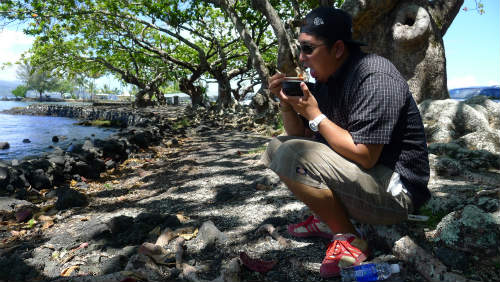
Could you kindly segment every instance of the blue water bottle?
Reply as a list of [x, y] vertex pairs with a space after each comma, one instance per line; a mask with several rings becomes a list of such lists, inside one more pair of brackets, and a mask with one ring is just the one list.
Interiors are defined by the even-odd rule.
[[394, 273], [399, 273], [400, 269], [399, 264], [377, 263], [370, 263], [342, 269], [340, 273], [342, 282], [359, 281], [357, 282], [368, 281], [377, 281], [384, 280], [390, 277]]

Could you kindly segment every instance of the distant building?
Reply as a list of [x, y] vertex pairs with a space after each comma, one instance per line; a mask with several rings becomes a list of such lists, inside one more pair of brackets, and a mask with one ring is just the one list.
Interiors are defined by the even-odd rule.
[[73, 98], [71, 93], [63, 93], [62, 96], [63, 99], [72, 99]]
[[[42, 99], [62, 99], [61, 94], [56, 92], [44, 92], [42, 95]], [[40, 94], [36, 91], [32, 90], [28, 90], [26, 94], [26, 98], [40, 98]]]
[[133, 101], [135, 97], [132, 95], [126, 90], [121, 94], [117, 95], [117, 99], [120, 101]]
[[177, 99], [179, 100], [179, 104], [190, 104], [191, 102], [191, 100], [190, 96], [184, 93], [180, 92], [176, 93], [170, 93], [164, 94], [165, 99], [167, 104], [171, 105], [175, 103], [175, 99]]
[[114, 100], [114, 101], [118, 100], [118, 95], [111, 93], [98, 93], [100, 94], [95, 94], [95, 96], [94, 96], [96, 100]]

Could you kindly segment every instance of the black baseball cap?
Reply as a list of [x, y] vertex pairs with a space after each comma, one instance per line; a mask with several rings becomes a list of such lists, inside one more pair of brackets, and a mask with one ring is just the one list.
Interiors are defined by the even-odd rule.
[[362, 46], [366, 46], [368, 44], [358, 41], [352, 39], [352, 18], [347, 12], [341, 9], [330, 7], [321, 6], [313, 10], [306, 15], [303, 25], [301, 27], [300, 32], [309, 34], [326, 39], [331, 43], [341, 40], [348, 44]]

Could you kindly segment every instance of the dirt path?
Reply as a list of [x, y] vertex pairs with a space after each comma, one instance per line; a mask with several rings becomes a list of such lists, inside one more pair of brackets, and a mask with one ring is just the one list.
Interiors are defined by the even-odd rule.
[[[272, 172], [259, 163], [260, 156], [270, 138], [232, 130], [219, 130], [201, 124], [170, 144], [153, 147], [146, 151], [134, 154], [115, 171], [103, 175], [99, 181], [87, 183], [85, 188], [73, 186], [89, 198], [89, 206], [57, 212], [50, 208], [56, 199], [48, 200], [43, 204], [46, 216], [53, 221], [50, 226], [40, 221], [9, 249], [0, 255], [0, 264], [4, 265], [0, 281], [48, 281], [60, 279], [61, 275], [69, 275], [67, 281], [123, 281], [119, 280], [106, 280], [107, 276], [119, 273], [126, 275], [125, 269], [130, 269], [142, 243], [149, 242], [154, 243], [164, 228], [192, 227], [197, 229], [210, 220], [221, 233], [225, 240], [200, 245], [201, 234], [185, 243], [184, 262], [197, 268], [197, 276], [203, 279], [212, 280], [218, 277], [223, 265], [243, 252], [254, 258], [277, 261], [275, 267], [265, 275], [242, 268], [240, 275], [241, 281], [328, 281], [319, 277], [319, 268], [329, 241], [324, 239], [301, 239], [291, 237], [286, 231], [286, 226], [307, 216], [308, 212], [302, 203], [298, 202]], [[162, 259], [162, 265], [146, 268], [139, 277], [146, 278], [150, 281], [187, 281], [175, 267], [175, 259], [171, 255]], [[375, 242], [371, 242], [372, 246], [372, 260], [398, 262], [391, 252]], [[403, 272], [391, 281], [414, 281], [423, 279], [415, 269], [400, 262]], [[258, 232], [258, 228], [265, 224], [272, 224], [285, 241], [278, 241], [267, 233]], [[173, 255], [174, 240], [166, 248]], [[150, 275], [149, 271], [155, 271], [155, 275]]]
[[[148, 151], [135, 154], [115, 171], [104, 175], [99, 181], [87, 183], [84, 188], [70, 184], [89, 198], [89, 206], [57, 212], [52, 208], [55, 198], [50, 199], [41, 205], [44, 211], [44, 220], [50, 220], [49, 226], [39, 220], [35, 226], [16, 234], [19, 238], [0, 259], [4, 264], [3, 281], [52, 280], [64, 275], [75, 276], [103, 275], [123, 270], [129, 259], [143, 242], [154, 242], [163, 228], [188, 225], [199, 228], [205, 221], [211, 221], [227, 238], [217, 251], [197, 250], [186, 254], [188, 263], [196, 265], [205, 264], [210, 266], [199, 276], [210, 280], [217, 277], [222, 263], [244, 252], [255, 258], [279, 261], [274, 270], [264, 275], [245, 270], [242, 274], [242, 281], [320, 281], [318, 271], [328, 241], [319, 239], [290, 241], [286, 248], [268, 234], [255, 232], [261, 225], [271, 223], [285, 238], [290, 239], [285, 230], [286, 224], [300, 220], [305, 214], [304, 206], [293, 197], [273, 173], [259, 164], [260, 156], [269, 138], [242, 132], [216, 130], [202, 125], [187, 132], [187, 137], [178, 139], [179, 145], [153, 147]], [[256, 182], [267, 182], [266, 190], [256, 190]], [[172, 272], [164, 277], [176, 278], [178, 274]], [[295, 266], [299, 267], [294, 271], [290, 270]]]

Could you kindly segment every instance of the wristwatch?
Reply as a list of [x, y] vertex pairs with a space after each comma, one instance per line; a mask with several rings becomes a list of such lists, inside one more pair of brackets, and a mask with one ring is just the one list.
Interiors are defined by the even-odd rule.
[[327, 117], [323, 114], [321, 114], [315, 118], [314, 119], [309, 121], [309, 125], [310, 129], [314, 132], [318, 132], [319, 130], [319, 124]]

